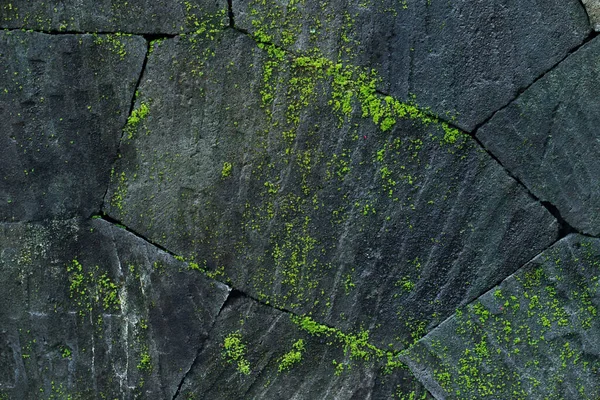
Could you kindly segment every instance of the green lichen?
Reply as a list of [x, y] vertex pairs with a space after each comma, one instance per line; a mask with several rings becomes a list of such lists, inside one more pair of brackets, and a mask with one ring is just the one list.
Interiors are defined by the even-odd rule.
[[124, 129], [126, 136], [127, 140], [133, 140], [134, 136], [138, 129], [138, 127], [145, 119], [149, 113], [149, 104], [143, 101], [138, 108], [134, 109], [128, 119]]
[[[333, 340], [342, 346], [344, 352], [351, 360], [360, 361], [385, 361], [384, 370], [387, 374], [397, 368], [405, 368], [404, 364], [398, 360], [398, 354], [391, 351], [385, 351], [377, 347], [369, 342], [369, 332], [365, 330], [355, 333], [345, 333], [338, 329], [326, 326], [317, 322], [309, 316], [292, 316], [291, 319], [300, 329], [316, 337], [327, 337]], [[338, 362], [334, 360], [334, 365], [337, 365], [336, 370], [336, 374], [344, 369], [347, 365]]]
[[278, 369], [279, 372], [288, 371], [296, 364], [301, 363], [302, 359], [303, 352], [305, 351], [305, 347], [304, 340], [298, 339], [292, 346], [292, 350], [285, 354], [280, 358]]
[[232, 170], [232, 164], [229, 162], [224, 162], [221, 173], [221, 177], [223, 178], [227, 178], [231, 176]]
[[251, 371], [249, 362], [246, 358], [246, 345], [243, 343], [241, 333], [237, 332], [233, 332], [226, 336], [223, 343], [224, 352], [223, 357], [231, 364], [236, 364], [236, 368], [238, 372], [245, 375], [249, 375]]
[[96, 309], [103, 312], [115, 312], [120, 311], [120, 300], [118, 294], [119, 286], [113, 282], [106, 272], [101, 273], [98, 265], [86, 271], [81, 263], [75, 258], [71, 263], [66, 266], [69, 282], [69, 296], [75, 303], [79, 309], [79, 315], [84, 316], [92, 312]]

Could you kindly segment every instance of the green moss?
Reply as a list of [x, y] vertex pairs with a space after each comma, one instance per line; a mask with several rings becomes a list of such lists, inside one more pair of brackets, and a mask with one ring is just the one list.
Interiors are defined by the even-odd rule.
[[142, 349], [140, 356], [140, 360], [137, 365], [137, 369], [143, 372], [151, 372], [153, 368], [152, 364], [152, 360], [147, 346], [143, 346]]
[[124, 130], [127, 136], [127, 140], [133, 140], [134, 136], [137, 131], [139, 124], [148, 116], [149, 112], [149, 104], [142, 102], [138, 108], [134, 109], [128, 119]]
[[243, 343], [241, 333], [237, 332], [233, 332], [225, 337], [223, 345], [224, 350], [223, 357], [230, 363], [236, 364], [236, 368], [241, 374], [248, 375], [250, 374], [250, 364], [246, 358], [246, 345]]
[[305, 350], [304, 340], [300, 339], [292, 345], [292, 350], [282, 356], [279, 361], [278, 372], [289, 371], [295, 364], [300, 363], [302, 359], [302, 355]]
[[[369, 331], [363, 330], [355, 334], [347, 334], [335, 328], [320, 324], [308, 316], [291, 316], [292, 321], [301, 329], [313, 336], [319, 337], [324, 336], [333, 339], [342, 346], [344, 352], [351, 360], [374, 361], [385, 361], [384, 371], [388, 373], [397, 368], [405, 368], [404, 364], [397, 360], [397, 355], [393, 352], [380, 349], [369, 342]], [[336, 373], [343, 370], [344, 366], [334, 360], [336, 366]]]
[[228, 162], [224, 162], [221, 173], [221, 177], [223, 178], [227, 178], [231, 176], [232, 170], [232, 164]]
[[65, 267], [69, 278], [69, 296], [75, 303], [79, 309], [79, 315], [84, 316], [96, 309], [106, 312], [113, 312], [120, 311], [120, 301], [118, 295], [119, 286], [112, 281], [105, 272], [101, 274], [98, 266], [86, 271], [83, 266], [78, 260], [75, 259]]

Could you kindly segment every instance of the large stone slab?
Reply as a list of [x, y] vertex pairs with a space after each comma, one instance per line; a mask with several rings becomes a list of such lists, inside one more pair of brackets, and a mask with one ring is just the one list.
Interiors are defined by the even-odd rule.
[[3, 128], [0, 133], [0, 221], [29, 221], [50, 218], [69, 218], [76, 215], [87, 216], [99, 211], [109, 178], [111, 165], [117, 154], [118, 142], [130, 108], [135, 86], [140, 74], [146, 51], [146, 43], [142, 37], [75, 35], [56, 36], [37, 33], [15, 32], [0, 32], [0, 116]]
[[600, 54], [600, 39], [596, 38], [568, 58], [536, 83], [505, 109], [499, 112], [486, 124], [478, 130], [477, 136], [488, 149], [541, 200], [550, 202], [557, 207], [562, 217], [577, 230], [594, 235], [600, 234], [600, 169], [598, 131], [600, 124], [600, 115], [597, 111], [600, 106], [600, 69], [598, 61]]
[[389, 361], [386, 352], [375, 348], [359, 334], [343, 333], [309, 320], [295, 317], [242, 296], [236, 296], [233, 291], [233, 297], [228, 300], [210, 334], [210, 340], [202, 349], [182, 384], [177, 398], [190, 399], [311, 399], [433, 399], [402, 365], [394, 365], [397, 357], [389, 352]]
[[299, 313], [311, 313], [318, 320], [344, 330], [368, 329], [376, 345], [401, 349], [452, 314], [457, 306], [469, 302], [528, 261], [557, 239], [557, 222], [467, 136], [433, 120], [413, 106], [377, 95], [368, 71], [349, 66], [332, 64], [321, 58], [288, 54], [270, 45], [259, 47], [247, 36], [231, 30], [213, 37], [188, 36], [164, 41], [153, 49], [139, 90], [134, 123], [127, 127], [105, 206], [107, 213], [127, 226], [193, 262], [218, 278], [264, 302]]
[[470, 131], [515, 97], [519, 90], [525, 88], [582, 42], [590, 31], [587, 15], [579, 0], [554, 0], [539, 2], [513, 0], [475, 1], [470, 0], [448, 1], [396, 0], [349, 2], [345, 0], [294, 2], [272, 0], [250, 1], [232, 0], [236, 26], [252, 33], [260, 41], [271, 41], [291, 50], [309, 50], [324, 54], [334, 60], [340, 59], [378, 70], [382, 79], [379, 88], [404, 101], [415, 97], [417, 103], [446, 119], [451, 119], [462, 128]]
[[543, 253], [516, 273], [466, 307], [460, 308], [456, 314], [426, 336], [410, 349], [405, 359], [436, 398], [457, 399], [519, 399], [546, 398], [555, 399], [597, 399], [600, 395], [600, 321], [597, 316], [600, 305], [600, 240], [571, 234]]
[[83, 223], [71, 220], [44, 224], [8, 223], [0, 224], [0, 322], [0, 396], [13, 399], [66, 398], [173, 398], [179, 384], [206, 339], [216, 317], [229, 292], [229, 288], [188, 269], [186, 265], [122, 229], [101, 220]]
[[227, 3], [223, 1], [209, 0], [134, 0], [122, 1], [100, 0], [49, 0], [45, 1], [29, 0], [11, 0], [0, 5], [0, 28], [13, 28], [60, 32], [119, 32], [145, 34], [176, 34], [198, 30], [202, 19], [213, 18], [220, 24], [227, 24]]

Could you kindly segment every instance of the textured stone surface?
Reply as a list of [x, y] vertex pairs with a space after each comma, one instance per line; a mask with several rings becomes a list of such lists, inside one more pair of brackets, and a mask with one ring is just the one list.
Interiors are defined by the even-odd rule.
[[0, 394], [11, 399], [64, 398], [69, 394], [73, 398], [172, 398], [185, 372], [191, 365], [229, 292], [227, 286], [208, 279], [196, 271], [188, 271], [185, 265], [124, 230], [100, 220], [82, 224], [70, 220], [45, 224], [7, 223], [0, 225], [0, 285], [2, 289], [0, 297]]
[[[398, 119], [392, 128], [383, 133], [369, 118], [362, 118], [357, 98], [353, 102], [355, 111], [337, 115], [328, 101], [336, 101], [339, 88], [330, 82], [345, 79], [344, 94], [368, 90], [353, 71], [324, 73], [318, 61], [278, 54], [276, 48], [261, 49], [247, 36], [229, 30], [211, 41], [192, 36], [164, 41], [152, 51], [139, 91], [137, 110], [147, 109], [146, 118], [127, 131], [107, 199], [106, 213], [150, 239], [191, 260], [233, 286], [265, 302], [300, 313], [311, 312], [320, 321], [345, 330], [370, 329], [375, 345], [402, 348], [450, 315], [456, 307], [477, 297], [556, 240], [556, 221], [470, 139], [454, 131], [453, 145], [443, 138], [452, 130], [435, 122], [426, 123], [414, 111], [414, 119]], [[368, 101], [404, 106], [372, 95]], [[205, 56], [197, 51], [208, 46]]]
[[215, 0], [135, 0], [121, 1], [99, 0], [49, 0], [45, 1], [29, 0], [8, 0], [0, 3], [0, 28], [18, 28], [60, 32], [108, 32], [177, 34], [197, 30], [199, 19], [209, 16], [217, 16], [225, 24], [227, 3]]
[[[385, 373], [387, 356], [377, 356], [375, 351], [362, 345], [353, 337], [355, 348], [351, 350], [348, 343], [338, 339], [335, 333], [310, 334], [288, 314], [243, 297], [234, 297], [227, 302], [210, 335], [212, 340], [203, 348], [180, 390], [180, 398], [219, 399], [379, 399], [401, 398], [412, 393], [413, 398], [430, 399], [422, 388], [415, 385], [408, 370], [395, 368]], [[242, 356], [238, 359], [231, 359], [232, 339], [239, 343], [235, 347]], [[363, 350], [369, 356], [359, 356]], [[411, 379], [410, 385], [405, 382], [406, 378]], [[244, 373], [244, 364], [249, 368]]]
[[63, 219], [77, 215], [88, 216], [100, 209], [108, 181], [111, 165], [117, 153], [118, 142], [130, 108], [135, 85], [138, 79], [146, 51], [146, 41], [138, 37], [75, 35], [51, 36], [42, 33], [0, 32], [0, 117], [3, 127], [0, 133], [0, 221], [28, 221], [54, 217]]
[[573, 48], [582, 43], [590, 30], [587, 16], [579, 0], [555, 0], [540, 2], [512, 0], [474, 1], [470, 0], [446, 1], [397, 0], [350, 2], [343, 0], [321, 2], [233, 1], [236, 26], [251, 32], [260, 40], [273, 41], [288, 48], [305, 50], [316, 49], [329, 57], [377, 69], [384, 80], [379, 87], [400, 99], [407, 100], [415, 94], [417, 103], [446, 118], [455, 117], [455, 123], [469, 131], [514, 98], [519, 90], [526, 87], [565, 56]]
[[600, 170], [598, 132], [600, 124], [600, 115], [597, 111], [600, 106], [600, 69], [598, 61], [600, 54], [600, 40], [596, 38], [584, 46], [536, 83], [506, 108], [499, 112], [477, 132], [477, 136], [488, 149], [540, 199], [554, 204], [567, 222], [577, 230], [595, 235], [600, 234]]
[[591, 23], [594, 30], [600, 31], [600, 1], [596, 0], [582, 0], [588, 14]]
[[[0, 399], [253, 399], [538, 399], [596, 399], [600, 396], [599, 375], [600, 240], [572, 234], [550, 214], [549, 209], [579, 231], [598, 236], [597, 171], [598, 46], [580, 0], [548, 0], [544, 2], [384, 0], [346, 1], [229, 1], [208, 1], [15, 0], [0, 2], [0, 39], [0, 337]], [[485, 147], [442, 120], [474, 132]]]
[[516, 398], [597, 399], [600, 395], [600, 321], [597, 316], [600, 305], [600, 240], [577, 235], [570, 235], [556, 244], [512, 276], [468, 306], [460, 309], [457, 314], [430, 333], [413, 347], [406, 358], [410, 366], [437, 398], [483, 399]]

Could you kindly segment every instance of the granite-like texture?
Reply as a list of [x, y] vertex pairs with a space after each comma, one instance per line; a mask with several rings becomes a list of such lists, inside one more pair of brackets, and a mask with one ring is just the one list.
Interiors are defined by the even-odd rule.
[[600, 305], [600, 240], [571, 234], [543, 253], [516, 273], [471, 304], [458, 310], [456, 314], [422, 339], [403, 358], [436, 398], [441, 399], [597, 399], [600, 395], [600, 321], [597, 316]]
[[402, 100], [409, 100], [414, 94], [417, 103], [470, 131], [500, 108], [510, 102], [516, 94], [567, 55], [569, 51], [582, 43], [590, 31], [588, 18], [579, 0], [550, 0], [542, 2], [494, 0], [484, 1], [462, 0], [455, 1], [395, 0], [350, 2], [343, 0], [320, 2], [287, 2], [274, 0], [260, 1], [232, 0], [236, 26], [252, 33], [260, 40], [273, 41], [286, 48], [297, 50], [317, 49], [328, 57], [376, 69], [382, 78], [380, 89]]
[[88, 217], [100, 209], [117, 149], [122, 128], [127, 118], [147, 47], [143, 38], [108, 35], [65, 35], [57, 36], [35, 33], [0, 31], [0, 118], [3, 127], [0, 131], [0, 221], [35, 221], [52, 218]]
[[133, 0], [122, 1], [102, 0], [4, 0], [0, 5], [0, 28], [29, 29], [52, 32], [118, 32], [142, 34], [175, 34], [194, 31], [199, 28], [198, 21], [208, 17], [214, 17], [223, 24], [227, 24], [227, 2], [212, 0]]
[[600, 0], [582, 0], [588, 14], [589, 18], [592, 28], [596, 31], [600, 31]]
[[[127, 131], [107, 198], [106, 212], [113, 218], [176, 253], [186, 257], [238, 289], [261, 300], [300, 314], [311, 312], [320, 321], [344, 330], [370, 329], [375, 345], [400, 349], [449, 316], [460, 305], [470, 301], [527, 262], [557, 238], [556, 220], [468, 137], [423, 117], [396, 119], [396, 124], [385, 132], [362, 114], [356, 97], [347, 116], [333, 111], [338, 89], [335, 83], [344, 80], [344, 94], [368, 90], [356, 72], [325, 68], [323, 59], [306, 59], [271, 48], [260, 49], [248, 36], [229, 30], [209, 40], [194, 36], [164, 41], [153, 49], [140, 87], [136, 110], [145, 110], [145, 118]], [[406, 106], [372, 93], [368, 101], [401, 108]], [[457, 136], [443, 139], [451, 131]]]
[[533, 85], [506, 108], [500, 111], [486, 124], [478, 130], [477, 136], [492, 153], [539, 198], [556, 206], [562, 217], [577, 230], [594, 235], [600, 235], [600, 168], [598, 130], [600, 123], [600, 66], [600, 38], [596, 38], [585, 45]]
[[18, 399], [67, 398], [172, 398], [185, 372], [192, 364], [229, 292], [229, 288], [204, 276], [196, 271], [189, 271], [186, 265], [122, 229], [101, 220], [83, 223], [67, 220], [48, 223], [5, 223], [0, 225], [0, 322], [0, 398]]

